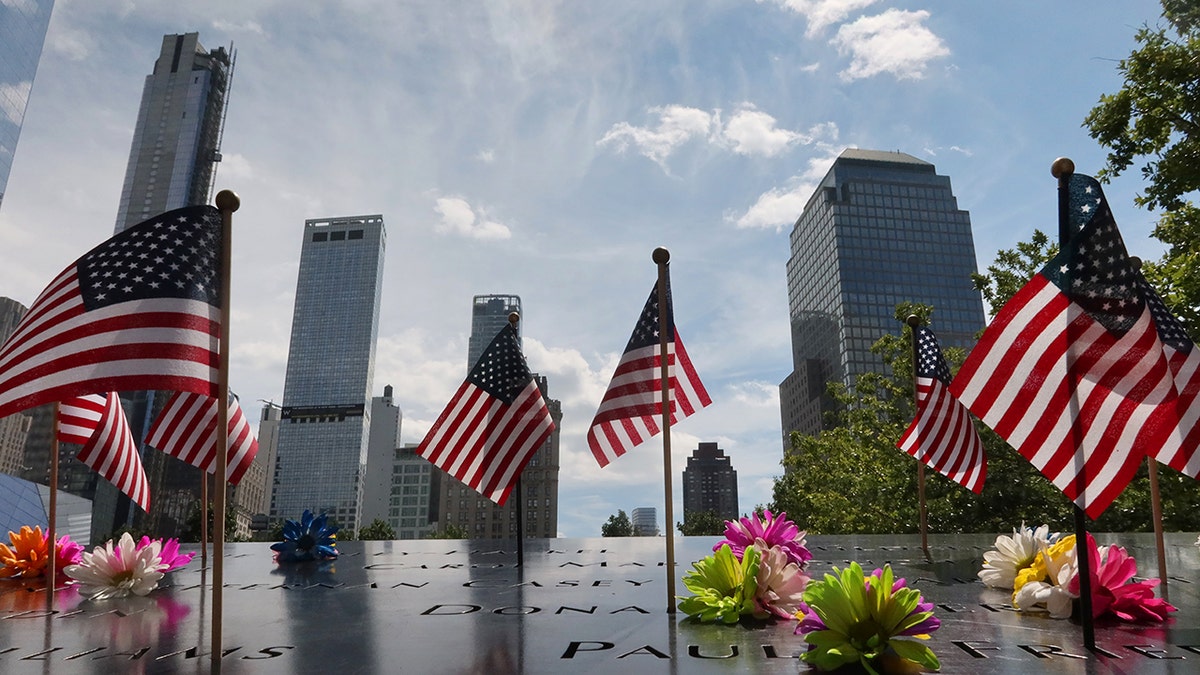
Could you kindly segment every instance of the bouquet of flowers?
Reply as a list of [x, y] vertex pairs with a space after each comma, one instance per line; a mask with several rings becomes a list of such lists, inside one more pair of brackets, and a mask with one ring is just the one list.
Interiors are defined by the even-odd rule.
[[714, 554], [694, 563], [694, 570], [684, 575], [683, 584], [695, 595], [681, 599], [679, 608], [687, 614], [701, 621], [719, 621], [729, 624], [735, 623], [742, 617], [765, 619], [771, 617], [792, 618], [799, 609], [803, 591], [809, 580], [803, 569], [812, 556], [804, 545], [805, 534], [782, 512], [777, 518], [768, 510], [761, 514], [726, 522], [725, 539], [714, 546]]
[[[0, 578], [29, 578], [40, 577], [45, 574], [50, 553], [49, 548], [48, 533], [43, 533], [41, 527], [22, 526], [18, 532], [9, 531], [8, 535], [11, 546], [0, 543]], [[54, 549], [56, 574], [61, 575], [67, 566], [76, 563], [84, 547], [64, 535], [55, 542]]]
[[[984, 565], [978, 576], [990, 587], [1012, 589], [1014, 607], [1019, 610], [1045, 612], [1052, 618], [1069, 618], [1081, 591], [1077, 541], [1074, 535], [1058, 539], [1048, 534], [1048, 527], [1044, 525], [1034, 530], [1023, 526], [1010, 537], [1001, 535], [996, 541], [996, 550], [985, 553]], [[1098, 547], [1092, 535], [1088, 533], [1086, 543], [1091, 581], [1093, 617], [1111, 616], [1124, 621], [1161, 622], [1177, 609], [1165, 600], [1154, 596], [1153, 590], [1160, 580], [1131, 581], [1137, 572], [1136, 562], [1123, 547], [1113, 545]]]

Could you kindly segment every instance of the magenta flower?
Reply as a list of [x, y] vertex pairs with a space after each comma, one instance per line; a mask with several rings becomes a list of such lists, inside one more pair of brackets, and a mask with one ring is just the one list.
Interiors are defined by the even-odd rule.
[[147, 536], [143, 536], [136, 546], [136, 550], [140, 550], [155, 541], [161, 542], [160, 563], [166, 566], [161, 570], [165, 573], [184, 567], [195, 557], [196, 553], [192, 552], [179, 554], [179, 541], [175, 539], [152, 540]]
[[777, 518], [768, 510], [763, 510], [763, 520], [756, 514], [737, 520], [726, 521], [725, 539], [715, 545], [713, 551], [717, 550], [726, 543], [740, 560], [746, 548], [753, 546], [758, 539], [763, 540], [767, 548], [780, 547], [787, 557], [789, 562], [795, 562], [802, 570], [812, 555], [805, 546], [805, 532], [800, 530], [794, 523], [786, 518], [786, 513], [780, 513]]
[[[1178, 610], [1165, 600], [1154, 596], [1153, 590], [1161, 581], [1157, 579], [1131, 582], [1137, 571], [1135, 559], [1128, 555], [1123, 547], [1112, 545], [1106, 547], [1103, 556], [1092, 535], [1088, 533], [1087, 538], [1092, 588], [1092, 611], [1094, 619], [1108, 614], [1124, 621], [1135, 622], [1164, 622], [1168, 613]], [[1080, 591], [1080, 582], [1077, 574], [1069, 583], [1068, 590], [1077, 596]]]
[[55, 550], [56, 558], [56, 575], [61, 575], [65, 576], [64, 570], [67, 565], [77, 564], [85, 547], [69, 538], [68, 534], [57, 539]]

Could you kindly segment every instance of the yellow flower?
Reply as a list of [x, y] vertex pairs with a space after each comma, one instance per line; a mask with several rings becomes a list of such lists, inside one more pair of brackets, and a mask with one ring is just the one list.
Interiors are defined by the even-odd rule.
[[[1075, 535], [1069, 535], [1050, 545], [1039, 543], [1040, 549], [1031, 565], [1019, 571], [1014, 579], [1014, 599], [1021, 588], [1028, 583], [1045, 581], [1053, 576], [1057, 576], [1059, 570], [1073, 552], [1075, 547]], [[1052, 583], [1057, 584], [1057, 578]]]
[[22, 526], [18, 532], [9, 532], [9, 538], [12, 544], [12, 548], [0, 542], [0, 578], [23, 577], [28, 578], [42, 575], [47, 564], [47, 544], [46, 537], [39, 526], [32, 529], [28, 526]]

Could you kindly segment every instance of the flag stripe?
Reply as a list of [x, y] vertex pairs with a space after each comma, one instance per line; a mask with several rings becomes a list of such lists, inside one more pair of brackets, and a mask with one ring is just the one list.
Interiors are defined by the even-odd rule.
[[[190, 392], [175, 392], [152, 426], [146, 440], [147, 444], [209, 473], [216, 473], [218, 409], [215, 398]], [[226, 482], [235, 485], [239, 483], [257, 454], [258, 444], [242, 411], [236, 397], [231, 396], [228, 405]]]
[[[104, 401], [104, 407], [77, 457], [128, 496], [145, 511], [149, 510], [150, 499], [148, 482], [133, 438], [116, 393], [111, 391], [107, 396], [91, 395], [63, 402], [59, 408], [69, 410], [68, 416], [75, 418], [79, 409], [86, 410], [89, 418], [97, 400]], [[60, 440], [62, 440], [62, 427], [60, 426]]]

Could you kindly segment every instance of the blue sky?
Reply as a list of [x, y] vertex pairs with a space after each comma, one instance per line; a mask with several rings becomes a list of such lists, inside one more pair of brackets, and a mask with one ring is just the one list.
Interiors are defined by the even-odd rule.
[[[238, 58], [217, 183], [243, 198], [235, 220], [231, 383], [255, 417], [259, 399], [280, 401], [304, 219], [382, 213], [389, 234], [374, 391], [391, 383], [404, 413], [402, 442], [419, 442], [464, 376], [473, 294], [517, 294], [523, 298], [526, 357], [564, 406], [559, 528], [565, 536], [596, 536], [609, 514], [646, 505], [662, 509], [661, 444], [652, 440], [601, 471], [587, 451], [584, 434], [657, 272], [649, 256], [656, 245], [670, 248], [677, 326], [715, 403], [674, 428], [672, 444], [676, 472], [699, 441], [718, 441], [738, 471], [742, 510], [769, 501], [781, 454], [777, 385], [791, 370], [784, 268], [791, 225], [834, 156], [847, 147], [902, 151], [931, 162], [951, 179], [960, 207], [970, 212], [980, 268], [1037, 229], [1056, 231], [1054, 157], [1068, 155], [1085, 174], [1098, 170], [1105, 155], [1079, 125], [1100, 96], [1120, 88], [1116, 62], [1131, 51], [1137, 27], [1158, 21], [1160, 6], [1150, 0], [980, 3], [955, 0], [693, 0], [344, 2], [57, 0], [0, 217], [0, 293], [28, 304], [65, 265], [111, 234], [142, 88], [164, 34], [198, 31], [206, 48], [234, 44]], [[1163, 248], [1148, 235], [1155, 216], [1132, 206], [1143, 184], [1136, 171], [1108, 186], [1108, 196], [1132, 253], [1157, 258]], [[674, 513], [682, 519], [678, 474]]]

